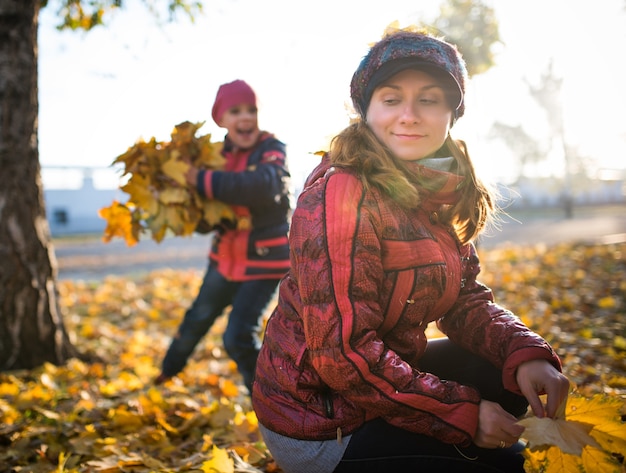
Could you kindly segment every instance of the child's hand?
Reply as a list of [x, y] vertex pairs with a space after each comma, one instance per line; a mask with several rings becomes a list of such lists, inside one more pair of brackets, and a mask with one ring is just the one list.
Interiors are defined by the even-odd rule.
[[199, 171], [195, 166], [191, 165], [190, 164], [189, 168], [185, 174], [185, 178], [188, 184], [194, 188], [196, 187], [197, 182], [197, 178]]

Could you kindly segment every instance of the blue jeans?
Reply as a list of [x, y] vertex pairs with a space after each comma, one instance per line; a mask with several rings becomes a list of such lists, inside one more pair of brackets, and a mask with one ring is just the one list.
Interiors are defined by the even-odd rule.
[[261, 344], [260, 333], [264, 312], [271, 301], [280, 280], [272, 279], [237, 282], [226, 280], [213, 266], [209, 265], [196, 299], [186, 313], [169, 347], [162, 364], [162, 373], [169, 377], [174, 376], [183, 369], [199, 341], [205, 336], [216, 320], [228, 306], [232, 304], [226, 329], [223, 335], [224, 348], [230, 357], [235, 361], [242, 376], [245, 386], [251, 391], [257, 359]]

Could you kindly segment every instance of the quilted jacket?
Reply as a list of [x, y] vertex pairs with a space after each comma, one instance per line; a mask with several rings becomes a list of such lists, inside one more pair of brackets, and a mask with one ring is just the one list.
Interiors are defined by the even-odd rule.
[[[516, 316], [494, 303], [491, 291], [476, 280], [480, 270], [474, 245], [461, 245], [451, 230], [438, 222], [437, 209], [457, 198], [455, 190], [461, 178], [446, 172], [447, 183], [438, 193], [425, 198], [417, 209], [406, 210], [375, 189], [365, 190], [359, 178], [347, 170], [329, 169], [302, 191], [293, 217], [290, 238], [291, 269], [280, 284], [279, 303], [268, 322], [263, 346], [259, 357], [253, 394], [253, 406], [261, 424], [277, 433], [299, 439], [324, 440], [351, 433], [368, 420], [381, 417], [390, 423], [414, 432], [428, 434], [448, 443], [469, 444], [477, 429], [480, 395], [474, 388], [445, 380], [419, 370], [419, 360], [426, 347], [425, 327], [434, 320], [449, 338], [503, 369], [505, 388], [520, 393], [514, 377], [517, 366], [530, 359], [547, 359], [560, 370], [560, 361], [547, 342], [524, 326]], [[442, 173], [418, 166], [417, 172]]]
[[284, 276], [289, 267], [288, 231], [292, 205], [291, 201], [290, 176], [286, 162], [285, 145], [268, 132], [262, 132], [257, 145], [250, 150], [235, 149], [227, 136], [222, 153], [226, 159], [225, 169], [221, 171], [201, 171], [198, 175], [197, 188], [204, 197], [218, 200], [231, 205], [235, 212], [238, 221], [237, 228], [223, 224], [215, 234], [209, 256], [211, 261], [225, 278], [235, 281], [243, 281], [259, 279], [279, 279]]

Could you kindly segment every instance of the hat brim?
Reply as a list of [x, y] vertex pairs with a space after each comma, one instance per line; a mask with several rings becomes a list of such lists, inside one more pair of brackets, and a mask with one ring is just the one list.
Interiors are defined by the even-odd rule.
[[382, 84], [398, 73], [408, 69], [412, 69], [421, 70], [429, 74], [447, 84], [446, 91], [449, 98], [450, 104], [453, 110], [458, 110], [464, 100], [462, 89], [455, 77], [445, 69], [431, 62], [416, 58], [408, 57], [389, 61], [383, 64], [372, 76], [365, 90], [365, 104], [368, 105], [375, 89]]

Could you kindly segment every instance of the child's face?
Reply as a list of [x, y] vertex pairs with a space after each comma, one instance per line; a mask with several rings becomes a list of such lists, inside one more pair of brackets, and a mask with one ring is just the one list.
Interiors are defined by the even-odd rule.
[[374, 90], [367, 112], [367, 122], [374, 133], [399, 159], [409, 161], [422, 159], [433, 155], [443, 144], [448, 134], [452, 118], [452, 111], [446, 99], [445, 91], [435, 78], [423, 71], [408, 69], [395, 75]]
[[229, 138], [236, 147], [244, 149], [248, 149], [255, 145], [259, 137], [260, 133], [258, 126], [257, 108], [255, 105], [241, 104], [230, 108], [225, 112], [220, 120], [219, 126], [227, 129], [227, 134]]

